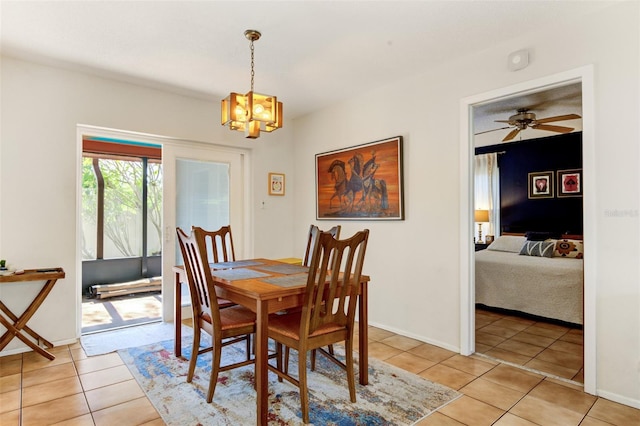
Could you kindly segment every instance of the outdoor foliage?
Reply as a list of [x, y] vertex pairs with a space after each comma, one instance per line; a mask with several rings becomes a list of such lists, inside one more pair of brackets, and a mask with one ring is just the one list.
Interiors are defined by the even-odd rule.
[[[137, 161], [99, 159], [99, 167], [105, 183], [104, 218], [104, 238], [110, 240], [123, 257], [141, 256], [141, 248], [142, 228], [141, 219], [142, 206], [143, 162]], [[148, 167], [148, 232], [157, 234], [157, 241], [161, 241], [162, 178], [162, 171], [161, 164], [149, 162]], [[90, 224], [96, 229], [98, 199], [97, 180], [93, 165], [93, 159], [84, 157], [83, 162], [82, 202], [83, 220], [86, 224]], [[95, 247], [89, 247], [83, 231], [83, 259], [96, 259]], [[158, 252], [161, 248], [157, 247], [153, 252]]]

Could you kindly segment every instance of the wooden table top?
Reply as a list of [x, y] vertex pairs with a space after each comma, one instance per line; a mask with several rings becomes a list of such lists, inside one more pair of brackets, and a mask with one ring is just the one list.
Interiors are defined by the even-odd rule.
[[24, 273], [17, 274], [15, 273], [8, 275], [0, 275], [0, 283], [18, 282], [35, 281], [65, 278], [65, 273], [63, 268], [57, 267], [55, 268], [50, 268], [28, 269], [24, 270]]
[[[229, 280], [222, 278], [216, 277], [215, 270], [212, 273], [216, 282], [219, 287], [228, 289], [236, 293], [244, 295], [256, 300], [263, 300], [274, 299], [303, 293], [306, 287], [306, 283], [296, 286], [284, 287], [266, 282], [263, 280], [270, 278], [285, 276], [286, 274], [270, 271], [263, 271], [270, 276], [243, 279]], [[276, 260], [259, 258], [249, 260], [261, 263], [248, 266], [242, 266], [238, 267], [260, 271], [260, 267], [282, 264], [287, 264]], [[369, 276], [361, 275], [361, 282], [370, 282]], [[175, 266], [174, 271], [179, 272], [183, 272], [183, 266]]]

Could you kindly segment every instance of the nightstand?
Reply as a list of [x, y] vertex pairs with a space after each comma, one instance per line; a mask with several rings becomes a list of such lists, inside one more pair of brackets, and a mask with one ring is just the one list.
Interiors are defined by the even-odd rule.
[[478, 251], [486, 249], [489, 245], [490, 244], [482, 243], [475, 243], [475, 251]]

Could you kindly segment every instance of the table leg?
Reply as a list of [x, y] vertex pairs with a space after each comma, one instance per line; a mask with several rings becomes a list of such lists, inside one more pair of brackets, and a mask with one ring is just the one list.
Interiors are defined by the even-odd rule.
[[[41, 336], [36, 332], [26, 325], [22, 329], [40, 344], [41, 341], [47, 348], [53, 348], [54, 346], [53, 344]], [[19, 319], [16, 315], [12, 313], [4, 303], [0, 300], [0, 310], [5, 313], [10, 320], [15, 324]]]
[[181, 311], [181, 275], [179, 272], [175, 272], [175, 277], [174, 300], [175, 305], [174, 320], [174, 353], [176, 357], [181, 357]]
[[[57, 280], [58, 279], [52, 279], [47, 281], [31, 303], [20, 317], [15, 321], [14, 326], [17, 331], [22, 330], [44, 301], [52, 289]], [[14, 336], [9, 330], [4, 333], [0, 339], [0, 350], [7, 346]]]
[[361, 292], [359, 302], [359, 318], [358, 316], [359, 324], [359, 380], [361, 385], [368, 385], [368, 283], [361, 283]]
[[11, 337], [15, 336], [36, 352], [45, 357], [51, 360], [55, 359], [54, 355], [40, 347], [25, 336], [20, 332], [21, 330], [17, 328], [12, 324], [6, 320], [3, 316], [0, 315], [0, 322], [7, 330]]
[[268, 302], [264, 301], [258, 301], [256, 312], [255, 361], [256, 390], [257, 394], [256, 400], [257, 406], [257, 425], [267, 425], [268, 405], [268, 369], [267, 365], [268, 361]]

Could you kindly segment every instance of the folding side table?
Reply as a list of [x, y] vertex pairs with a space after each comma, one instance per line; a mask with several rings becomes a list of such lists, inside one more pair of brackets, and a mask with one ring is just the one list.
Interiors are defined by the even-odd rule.
[[[43, 345], [50, 349], [55, 345], [45, 339], [26, 325], [27, 323], [40, 307], [52, 289], [58, 279], [66, 277], [63, 268], [49, 268], [47, 269], [33, 269], [25, 270], [24, 273], [0, 276], [0, 285], [15, 283], [34, 281], [46, 281], [44, 285], [40, 291], [24, 312], [18, 318], [0, 299], [0, 309], [4, 315], [0, 314], [0, 322], [7, 330], [0, 338], [0, 351], [4, 349], [13, 338], [17, 337], [36, 352], [45, 357], [51, 360], [55, 359], [55, 356], [40, 346]], [[34, 339], [35, 343], [30, 339], [27, 335]]]

